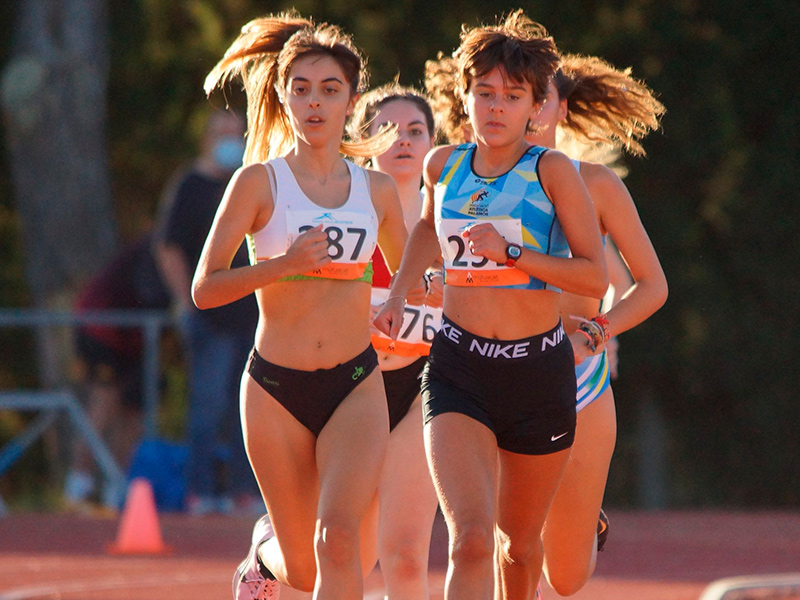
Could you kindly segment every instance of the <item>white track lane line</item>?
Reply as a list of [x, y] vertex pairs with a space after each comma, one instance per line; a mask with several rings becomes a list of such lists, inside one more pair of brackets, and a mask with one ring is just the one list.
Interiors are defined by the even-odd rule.
[[61, 594], [137, 588], [173, 586], [177, 584], [202, 584], [217, 583], [229, 577], [229, 570], [211, 575], [205, 573], [202, 577], [195, 574], [171, 575], [168, 582], [163, 575], [143, 578], [119, 576], [96, 580], [78, 581], [65, 582], [57, 584], [33, 586], [0, 591], [0, 600], [26, 600], [31, 598], [50, 597], [58, 598]]

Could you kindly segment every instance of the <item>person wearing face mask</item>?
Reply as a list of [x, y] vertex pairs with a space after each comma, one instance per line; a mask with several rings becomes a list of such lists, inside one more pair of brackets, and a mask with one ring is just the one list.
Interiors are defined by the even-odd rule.
[[[238, 388], [241, 372], [251, 346], [258, 315], [255, 298], [251, 295], [231, 304], [208, 311], [200, 311], [194, 306], [191, 296], [191, 280], [226, 185], [234, 171], [243, 163], [245, 122], [241, 116], [231, 111], [217, 110], [210, 115], [206, 123], [199, 156], [167, 188], [156, 245], [156, 254], [163, 277], [170, 291], [188, 356], [189, 388], [187, 433], [188, 455], [186, 474], [187, 491], [186, 508], [190, 514], [200, 515], [216, 512], [263, 512], [263, 504], [245, 452], [238, 416]], [[246, 265], [248, 261], [246, 246], [243, 242], [233, 261], [234, 266]], [[227, 468], [220, 471], [218, 462], [224, 454]]]

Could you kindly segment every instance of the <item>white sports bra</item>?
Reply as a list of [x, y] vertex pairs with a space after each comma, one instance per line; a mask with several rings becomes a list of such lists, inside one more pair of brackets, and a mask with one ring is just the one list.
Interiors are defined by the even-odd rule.
[[288, 277], [283, 280], [323, 278], [366, 281], [371, 283], [372, 277], [371, 258], [377, 243], [378, 220], [371, 198], [367, 171], [345, 160], [350, 172], [351, 183], [348, 199], [341, 207], [331, 209], [322, 207], [311, 201], [301, 189], [284, 157], [263, 163], [269, 174], [274, 204], [272, 216], [264, 228], [247, 236], [251, 264], [283, 255], [299, 235], [305, 231], [321, 224], [328, 237], [328, 247], [332, 262], [324, 267], [313, 272]]

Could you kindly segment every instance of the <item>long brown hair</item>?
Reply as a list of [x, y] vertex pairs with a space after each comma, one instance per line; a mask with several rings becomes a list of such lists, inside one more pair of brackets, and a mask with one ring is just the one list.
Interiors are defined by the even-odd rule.
[[[238, 76], [242, 81], [247, 97], [248, 133], [244, 160], [245, 164], [264, 161], [287, 153], [294, 144], [294, 134], [284, 106], [282, 96], [290, 69], [297, 58], [313, 55], [323, 55], [332, 57], [342, 69], [349, 85], [351, 95], [359, 94], [367, 85], [365, 62], [349, 36], [336, 26], [324, 23], [319, 25], [293, 11], [255, 19], [246, 24], [220, 61], [207, 76], [204, 87], [207, 94]], [[385, 133], [356, 143], [342, 142], [340, 152], [352, 156], [371, 156], [386, 151], [393, 141], [390, 134]]]
[[427, 93], [430, 97], [438, 129], [447, 143], [459, 144], [466, 141], [463, 128], [468, 125], [468, 120], [460, 94], [456, 90], [456, 74], [458, 67], [457, 61], [452, 57], [439, 52], [436, 60], [427, 60], [425, 66], [424, 85]]
[[644, 155], [645, 151], [638, 141], [651, 131], [659, 128], [661, 118], [666, 110], [648, 86], [633, 77], [630, 68], [620, 70], [597, 57], [569, 54], [562, 57], [562, 66], [553, 78], [561, 101], [567, 99], [567, 116], [560, 126], [589, 142], [608, 144], [617, 148], [622, 148], [634, 155]]

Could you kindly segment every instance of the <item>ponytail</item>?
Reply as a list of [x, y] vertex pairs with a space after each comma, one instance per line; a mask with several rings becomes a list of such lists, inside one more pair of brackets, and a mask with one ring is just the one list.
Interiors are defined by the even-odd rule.
[[438, 128], [447, 143], [460, 144], [465, 142], [464, 126], [469, 126], [469, 121], [465, 111], [461, 96], [456, 89], [456, 76], [458, 65], [455, 59], [439, 52], [436, 60], [428, 60], [425, 64], [425, 74], [424, 83], [426, 91], [430, 97]]
[[[290, 68], [297, 58], [308, 55], [326, 55], [332, 57], [342, 69], [349, 83], [351, 95], [359, 94], [366, 83], [366, 73], [363, 60], [349, 37], [336, 26], [326, 24], [316, 25], [293, 10], [288, 12], [256, 19], [245, 25], [222, 59], [207, 76], [204, 87], [207, 95], [237, 77], [241, 78], [247, 101], [248, 132], [244, 158], [245, 165], [260, 162], [286, 154], [294, 146], [294, 135], [288, 115], [284, 107], [282, 94]], [[385, 151], [394, 141], [393, 134], [384, 132], [373, 139], [358, 143], [342, 142], [340, 150], [349, 156], [368, 156]]]
[[561, 100], [567, 99], [567, 116], [560, 126], [579, 137], [590, 142], [606, 144], [623, 149], [634, 155], [645, 155], [639, 140], [660, 126], [660, 119], [667, 109], [658, 101], [651, 89], [631, 75], [631, 69], [619, 70], [599, 58], [576, 55], [564, 55], [561, 68], [554, 79]]

